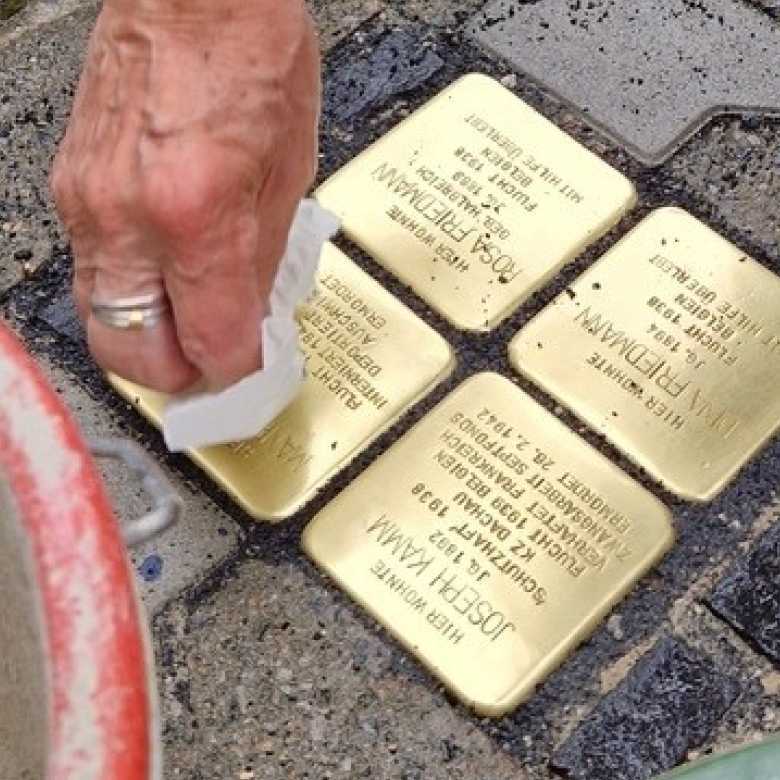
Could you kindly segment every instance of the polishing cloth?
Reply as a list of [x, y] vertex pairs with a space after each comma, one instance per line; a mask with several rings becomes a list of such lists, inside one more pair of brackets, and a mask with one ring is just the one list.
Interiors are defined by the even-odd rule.
[[304, 357], [300, 347], [298, 328], [295, 319], [296, 308], [313, 293], [323, 243], [335, 234], [339, 226], [337, 218], [308, 198], [301, 202], [292, 225], [285, 253], [278, 270], [270, 296], [269, 314], [260, 325], [263, 355], [263, 368], [228, 388], [216, 393], [193, 393], [171, 398], [166, 406], [163, 417], [163, 431], [168, 449], [175, 452], [252, 438], [258, 434], [296, 398], [304, 379]]

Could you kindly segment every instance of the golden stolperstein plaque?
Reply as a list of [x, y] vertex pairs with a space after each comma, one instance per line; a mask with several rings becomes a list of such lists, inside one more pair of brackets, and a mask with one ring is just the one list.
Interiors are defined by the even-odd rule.
[[[441, 337], [329, 242], [323, 249], [316, 292], [311, 301], [299, 309], [298, 318], [308, 375], [298, 398], [255, 439], [193, 451], [189, 455], [254, 517], [274, 521], [296, 512], [333, 475], [450, 372], [455, 362], [450, 348]], [[166, 397], [113, 376], [110, 382], [147, 417], [159, 427]]]
[[473, 74], [461, 78], [331, 177], [315, 192], [318, 200], [342, 219], [346, 234], [385, 267], [399, 277], [455, 326], [470, 331], [489, 331], [593, 241], [611, 228], [636, 201], [635, 189], [628, 180], [488, 76]]
[[778, 429], [780, 417], [780, 279], [702, 223], [678, 208], [662, 208], [649, 216], [516, 335], [509, 349], [514, 368], [555, 396], [671, 490], [688, 500], [711, 500]]
[[383, 624], [466, 704], [484, 715], [499, 716], [514, 708], [592, 632], [606, 613], [667, 550], [674, 539], [667, 508], [507, 379], [489, 372], [471, 378], [452, 393], [321, 512], [304, 531], [303, 545], [315, 562]]

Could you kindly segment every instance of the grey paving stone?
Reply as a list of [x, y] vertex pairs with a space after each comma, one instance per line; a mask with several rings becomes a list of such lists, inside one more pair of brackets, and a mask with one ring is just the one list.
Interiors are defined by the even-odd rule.
[[734, 566], [717, 586], [709, 599], [710, 606], [721, 616], [776, 663], [780, 665], [780, 523], [777, 523], [761, 538], [753, 550]]
[[280, 550], [278, 526], [258, 540], [258, 559], [245, 561], [222, 587], [194, 609], [178, 600], [155, 623], [164, 705], [166, 777], [202, 780], [247, 776], [260, 780], [319, 778], [385, 778], [389, 780], [441, 780], [481, 778], [518, 780], [516, 761], [481, 730], [479, 721], [450, 704], [421, 669], [391, 640], [368, 624], [343, 595], [327, 587], [297, 551]]
[[0, 47], [34, 30], [38, 27], [83, 7], [96, 7], [96, 0], [0, 0]]
[[378, 41], [361, 57], [355, 60], [347, 59], [331, 70], [325, 84], [323, 99], [327, 117], [346, 127], [350, 127], [363, 114], [390, 101], [394, 97], [422, 85], [443, 67], [444, 62], [423, 40], [423, 31], [410, 28], [392, 30]]
[[730, 0], [582, 0], [528, 3], [515, 0], [493, 0], [469, 22], [469, 34], [534, 80], [580, 110], [588, 120], [623, 145], [644, 163], [657, 164], [665, 159], [712, 116], [731, 108], [753, 108], [775, 113], [780, 106], [776, 86], [780, 72], [777, 47], [780, 42], [780, 29], [772, 19], [747, 3]]
[[379, 0], [309, 0], [317, 26], [323, 51], [327, 51], [350, 33], [363, 22], [381, 10], [383, 3]]
[[[679, 602], [672, 611], [675, 635], [700, 654], [713, 660], [718, 668], [739, 679], [741, 687], [739, 696], [702, 743], [686, 754], [686, 761], [693, 761], [712, 752], [721, 752], [735, 746], [749, 744], [770, 735], [780, 727], [780, 709], [776, 695], [780, 684], [780, 675], [769, 659], [759, 654], [736, 633], [728, 628], [723, 621], [701, 602], [702, 594], [708, 591], [707, 581], [712, 582], [712, 576], [704, 573], [696, 594], [688, 593], [692, 600], [686, 606]], [[748, 772], [746, 777], [728, 777], [727, 780], [747, 780], [750, 776]], [[777, 512], [776, 505], [772, 514]]]
[[[131, 550], [131, 561], [137, 572], [137, 581], [142, 599], [150, 612], [155, 613], [169, 600], [184, 590], [200, 582], [218, 565], [235, 552], [241, 532], [236, 523], [217, 508], [205, 497], [192, 490], [171, 472], [164, 469], [185, 502], [184, 516], [179, 523], [156, 539]], [[45, 365], [51, 382], [87, 436], [100, 437], [123, 435], [112, 416], [60, 370]], [[119, 521], [128, 521], [148, 510], [147, 498], [136, 481], [132, 480], [118, 464], [107, 461], [99, 463]]]
[[689, 750], [699, 745], [720, 720], [739, 694], [739, 683], [725, 675], [710, 660], [697, 653], [675, 638], [664, 638], [637, 664], [626, 679], [608, 694], [554, 756], [552, 766], [574, 780], [644, 780], [681, 762]]
[[455, 3], [450, 0], [393, 0], [393, 7], [411, 19], [420, 21], [437, 27], [452, 28], [462, 24], [468, 19], [470, 15], [484, 5], [485, 0], [459, 0]]
[[81, 53], [94, 20], [94, 11], [89, 4], [86, 8], [43, 27], [8, 46], [0, 48], [0, 293], [49, 259], [55, 246], [64, 242], [49, 196], [48, 173], [51, 159], [63, 131], [69, 110], [73, 87], [80, 70]]
[[756, 245], [774, 261], [775, 271], [780, 268], [780, 151], [780, 126], [774, 121], [764, 124], [752, 118], [747, 120], [724, 120], [716, 123], [694, 139], [671, 160], [668, 167], [670, 174], [713, 208], [715, 214]]
[[[699, 750], [690, 755], [691, 760], [713, 753], [720, 753], [735, 748], [742, 748], [770, 738], [776, 738], [780, 730], [780, 715], [777, 704], [780, 691], [780, 673], [762, 671], [751, 679], [746, 689], [724, 719]], [[735, 774], [727, 780], [753, 780], [750, 775], [740, 776]]]

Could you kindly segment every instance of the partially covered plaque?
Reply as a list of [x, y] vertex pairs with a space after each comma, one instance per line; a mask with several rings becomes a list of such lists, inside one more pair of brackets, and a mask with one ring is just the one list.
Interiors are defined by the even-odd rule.
[[[273, 521], [289, 516], [310, 499], [322, 485], [451, 371], [455, 361], [447, 342], [331, 244], [324, 245], [316, 291], [312, 301], [301, 307], [297, 315], [306, 362], [307, 377], [299, 397], [257, 437], [248, 440], [196, 450], [189, 455], [254, 517]], [[113, 376], [111, 383], [159, 428], [166, 397]]]

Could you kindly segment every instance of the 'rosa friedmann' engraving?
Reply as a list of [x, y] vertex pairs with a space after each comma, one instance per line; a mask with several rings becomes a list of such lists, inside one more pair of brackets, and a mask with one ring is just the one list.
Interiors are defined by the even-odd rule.
[[519, 333], [509, 348], [513, 364], [614, 441], [625, 453], [674, 491], [689, 499], [710, 500], [775, 431], [780, 421], [780, 399], [776, 392], [780, 377], [780, 279], [685, 212], [677, 209], [660, 209], [644, 221]]
[[424, 419], [314, 520], [304, 534], [304, 546], [317, 563], [369, 610], [467, 703], [485, 714], [499, 715], [517, 705], [595, 626], [598, 620], [665, 551], [673, 539], [667, 511], [661, 504], [507, 380], [491, 373], [471, 378]]
[[623, 176], [596, 157], [492, 79], [481, 75], [469, 75], [459, 80], [342, 169], [318, 189], [317, 198], [342, 218], [345, 232], [386, 267], [398, 275], [456, 326], [471, 330], [490, 330], [566, 263], [607, 230], [636, 202], [633, 187]]
[[[452, 353], [443, 339], [329, 243], [323, 251], [316, 293], [298, 312], [301, 341], [306, 359], [307, 380], [297, 400], [256, 438], [194, 452], [190, 455], [254, 516], [274, 521], [290, 515], [310, 498], [318, 488], [395, 419], [406, 408], [430, 390], [452, 368]], [[112, 383], [158, 425], [166, 398], [113, 377]]]

